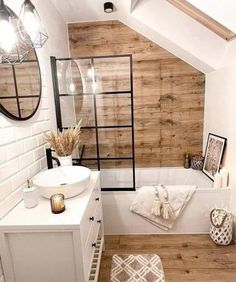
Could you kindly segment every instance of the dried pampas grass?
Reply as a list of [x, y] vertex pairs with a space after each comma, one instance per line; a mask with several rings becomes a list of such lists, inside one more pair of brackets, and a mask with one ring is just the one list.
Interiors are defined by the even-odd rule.
[[58, 156], [62, 157], [71, 155], [74, 149], [79, 145], [80, 139], [80, 135], [81, 131], [80, 130], [82, 121], [80, 120], [78, 124], [77, 124], [75, 128], [73, 128], [62, 130], [62, 132], [57, 131], [59, 132], [52, 131], [46, 134], [45, 133], [45, 138], [47, 142], [48, 142], [51, 148], [54, 149], [57, 155]]

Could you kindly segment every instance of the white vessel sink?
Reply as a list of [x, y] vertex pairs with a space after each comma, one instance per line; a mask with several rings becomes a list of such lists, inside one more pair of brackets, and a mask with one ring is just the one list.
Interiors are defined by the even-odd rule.
[[90, 179], [91, 174], [91, 170], [85, 167], [79, 166], [62, 166], [64, 167], [59, 167], [41, 172], [35, 176], [32, 180], [33, 181], [33, 185], [39, 189], [39, 193], [44, 197], [49, 198], [54, 194], [61, 193], [66, 197], [64, 198], [70, 198], [78, 195], [84, 191], [88, 186]]

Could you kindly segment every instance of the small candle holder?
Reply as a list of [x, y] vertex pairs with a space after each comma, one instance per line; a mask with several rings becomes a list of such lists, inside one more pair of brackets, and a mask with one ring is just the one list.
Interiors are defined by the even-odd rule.
[[50, 197], [50, 199], [51, 209], [52, 213], [57, 214], [59, 214], [65, 211], [64, 195], [62, 194], [55, 194]]

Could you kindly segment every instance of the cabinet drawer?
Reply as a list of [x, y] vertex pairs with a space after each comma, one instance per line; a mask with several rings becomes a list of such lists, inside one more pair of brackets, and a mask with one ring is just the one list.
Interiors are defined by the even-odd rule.
[[88, 239], [88, 236], [90, 232], [90, 230], [92, 226], [95, 221], [96, 213], [97, 209], [100, 205], [101, 199], [101, 195], [100, 190], [96, 189], [95, 188], [92, 194], [90, 199], [84, 215], [80, 226], [81, 240], [83, 246], [85, 245]]
[[86, 275], [89, 275], [91, 266], [92, 260], [94, 253], [96, 245], [95, 246], [96, 243], [99, 232], [99, 231], [101, 224], [102, 216], [102, 212], [101, 205], [98, 205], [96, 212], [95, 219], [94, 223], [93, 223], [89, 233], [88, 239], [84, 250], [84, 263], [85, 271]]

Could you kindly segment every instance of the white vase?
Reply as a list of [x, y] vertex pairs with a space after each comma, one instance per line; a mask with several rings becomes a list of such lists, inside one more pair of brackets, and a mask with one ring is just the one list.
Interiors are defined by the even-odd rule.
[[70, 156], [58, 157], [59, 163], [60, 161], [60, 166], [72, 166], [72, 155], [68, 155]]

